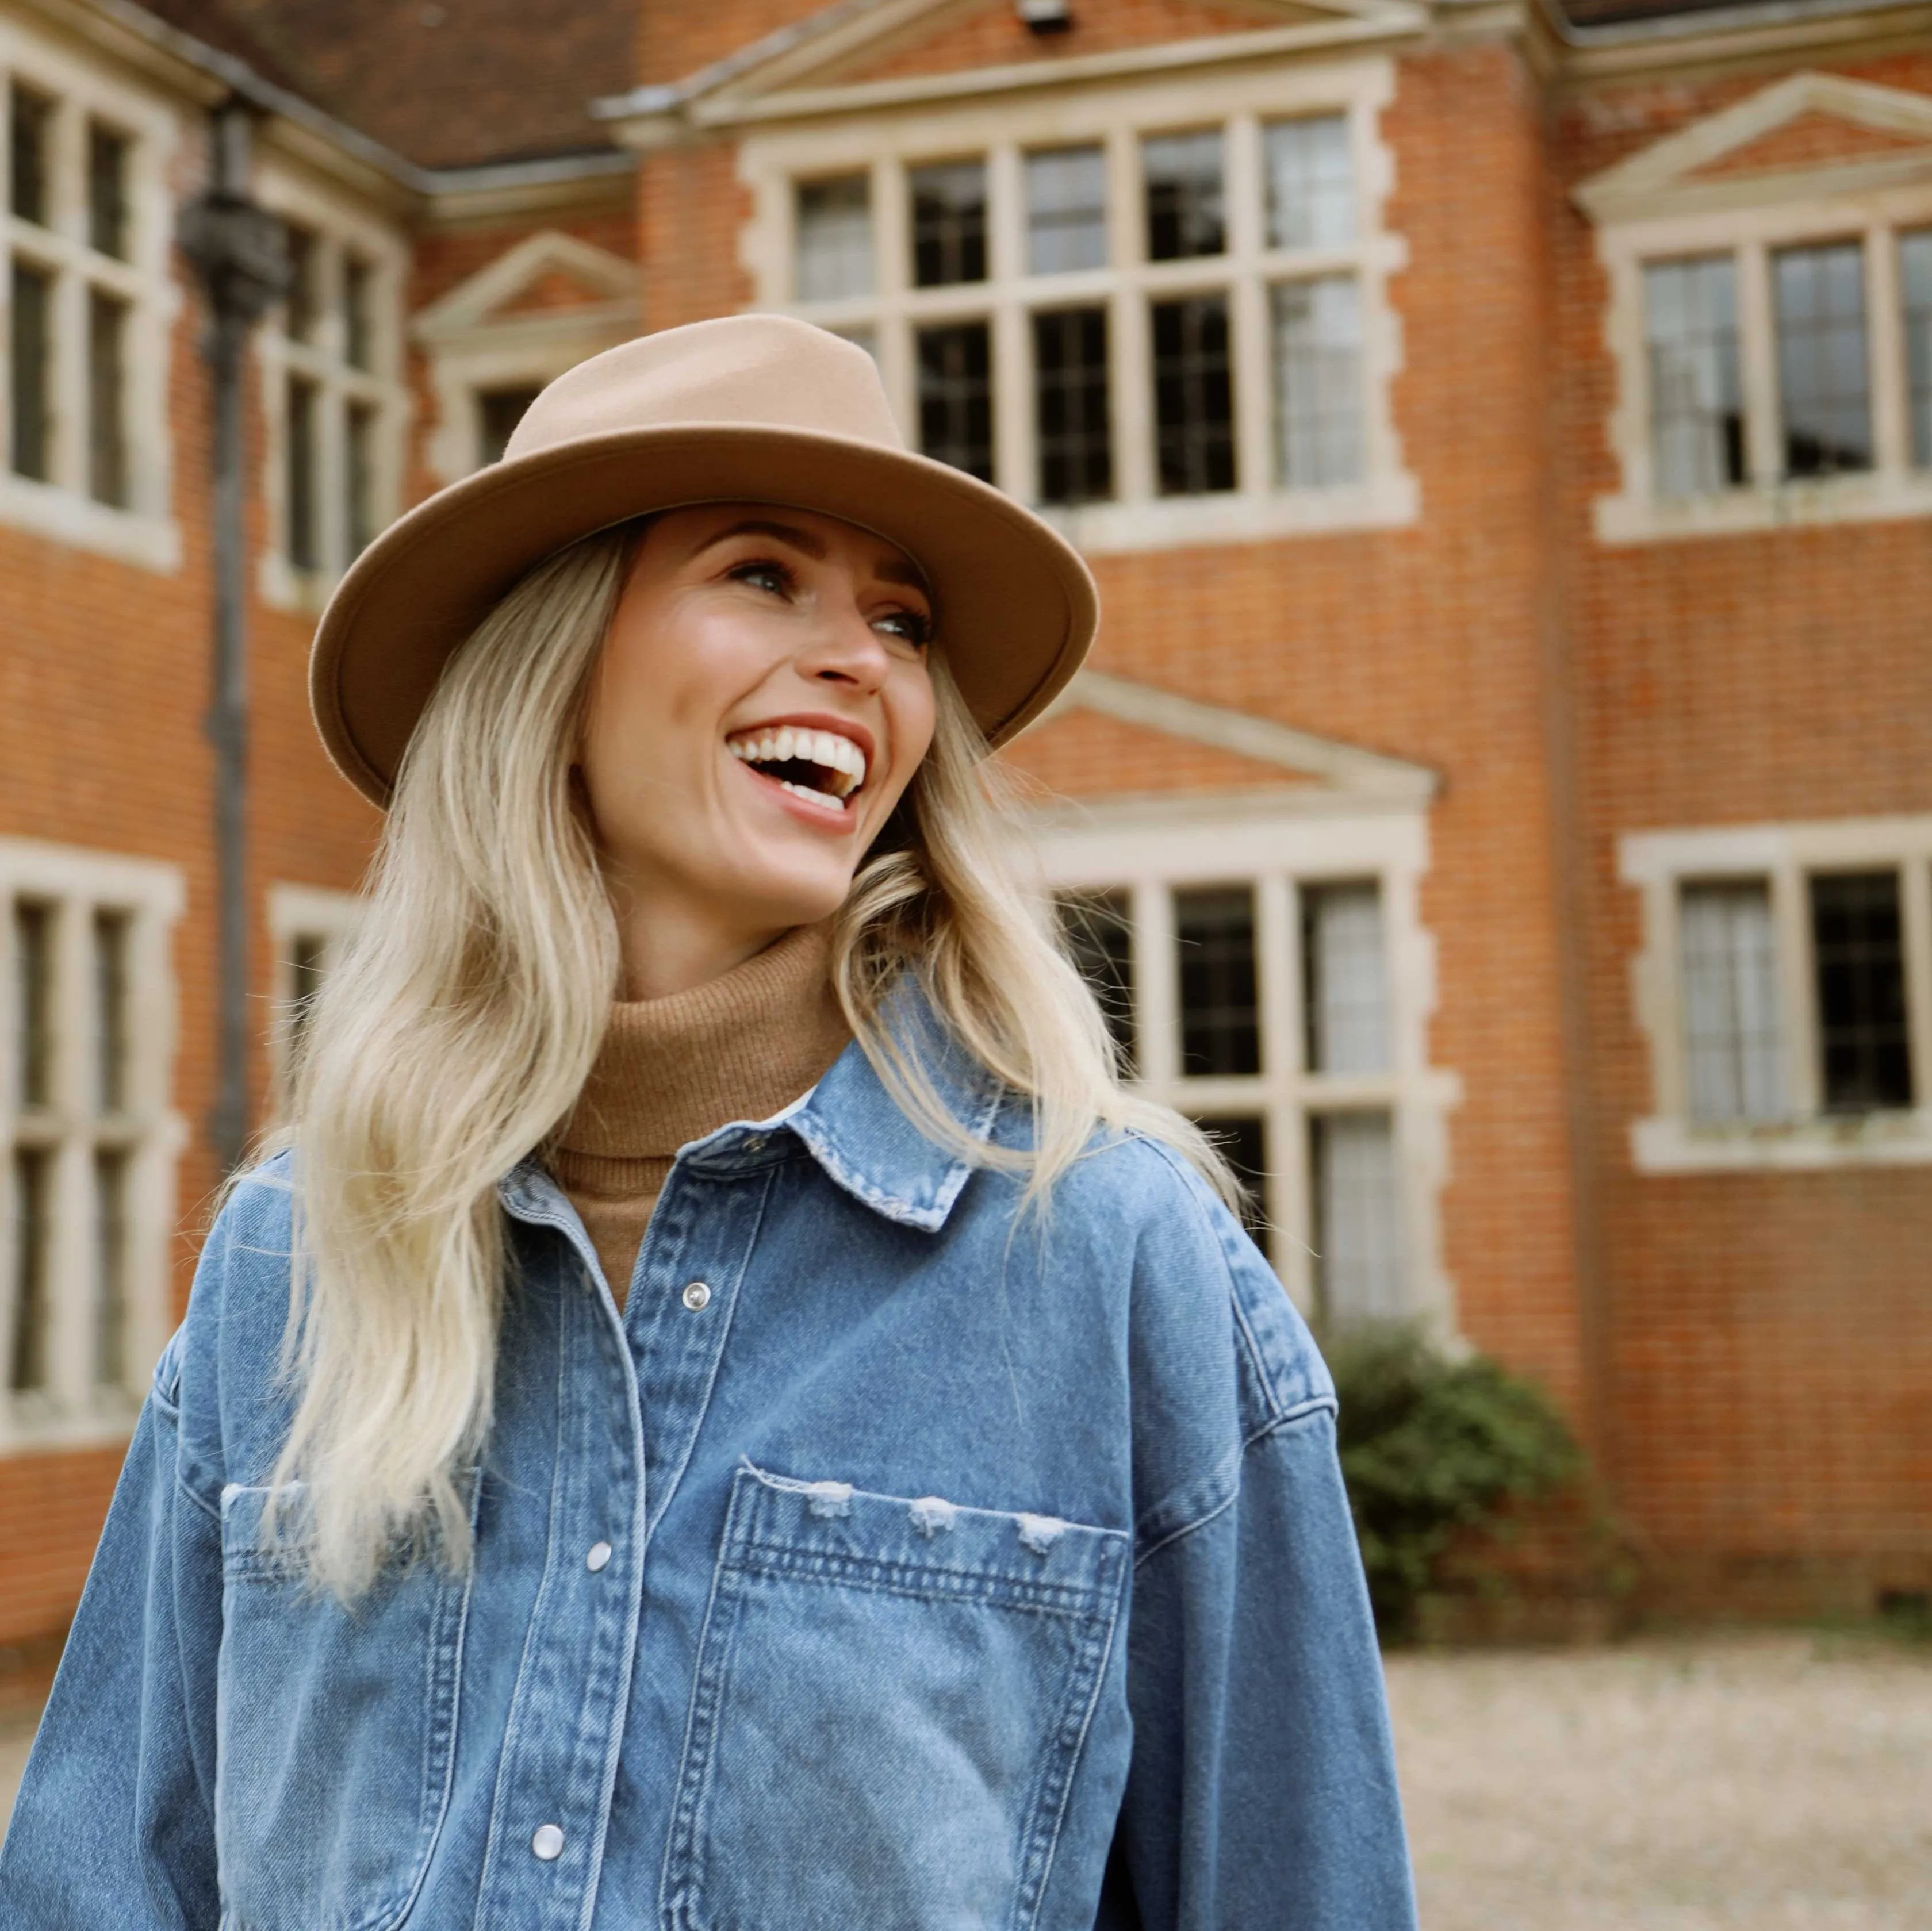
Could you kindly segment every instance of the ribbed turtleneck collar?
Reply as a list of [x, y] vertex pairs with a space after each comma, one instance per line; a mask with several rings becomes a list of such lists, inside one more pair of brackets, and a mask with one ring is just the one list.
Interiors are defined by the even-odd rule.
[[620, 1179], [604, 1163], [668, 1159], [680, 1147], [735, 1119], [759, 1120], [775, 1113], [816, 1084], [850, 1037], [830, 980], [830, 930], [822, 924], [796, 928], [741, 965], [708, 982], [664, 998], [613, 1003], [608, 1032], [574, 1110], [556, 1138], [554, 1164], [594, 1184]]

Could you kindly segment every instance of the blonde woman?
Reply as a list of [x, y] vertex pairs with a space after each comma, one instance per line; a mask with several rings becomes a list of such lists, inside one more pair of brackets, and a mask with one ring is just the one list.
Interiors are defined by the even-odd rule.
[[1120, 1086], [1096, 1009], [1007, 871], [982, 760], [1065, 685], [1096, 621], [1090, 577], [1054, 532], [992, 489], [902, 448], [868, 356], [800, 322], [748, 316], [646, 337], [583, 364], [539, 397], [502, 461], [404, 517], [350, 571], [319, 629], [312, 674], [319, 727], [344, 775], [389, 811], [362, 937], [313, 1011], [286, 1147], [232, 1188], [140, 1423], [0, 1862], [0, 1921], [25, 1931], [228, 1927], [233, 1931], [1088, 1931], [1095, 1925], [1404, 1931], [1413, 1914], [1378, 1660], [1334, 1450], [1331, 1384], [1288, 1301], [1220, 1196], [1226, 1176], [1194, 1129]]

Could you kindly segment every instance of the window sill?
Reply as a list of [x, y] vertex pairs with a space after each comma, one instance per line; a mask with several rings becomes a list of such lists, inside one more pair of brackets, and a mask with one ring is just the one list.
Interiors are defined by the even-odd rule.
[[1363, 484], [1331, 488], [1162, 497], [1142, 502], [1095, 503], [1071, 507], [1042, 506], [1038, 511], [1084, 552], [1094, 554], [1324, 535], [1334, 532], [1405, 526], [1415, 523], [1420, 513], [1419, 491], [1413, 476], [1397, 473]]
[[1695, 498], [1660, 499], [1625, 494], [1599, 499], [1595, 505], [1595, 532], [1599, 543], [1612, 545], [1744, 533], [1796, 526], [1826, 525], [1932, 515], [1932, 472], [1872, 473], [1738, 489]]
[[1858, 1166], [1932, 1164], [1932, 1108], [1829, 1117], [1762, 1126], [1704, 1126], [1679, 1118], [1654, 1117], [1634, 1122], [1630, 1137], [1634, 1163], [1638, 1173], [1652, 1174], [1805, 1170]]
[[71, 546], [168, 575], [178, 571], [183, 558], [180, 529], [172, 519], [109, 507], [64, 488], [10, 474], [0, 474], [0, 522]]

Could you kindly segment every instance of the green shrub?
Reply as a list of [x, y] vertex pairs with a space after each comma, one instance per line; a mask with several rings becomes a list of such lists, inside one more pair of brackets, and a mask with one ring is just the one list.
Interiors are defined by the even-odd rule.
[[1378, 1323], [1352, 1327], [1324, 1340], [1324, 1351], [1338, 1388], [1340, 1454], [1378, 1625], [1384, 1638], [1399, 1639], [1413, 1634], [1419, 1600], [1436, 1580], [1442, 1558], [1458, 1534], [1496, 1529], [1504, 1505], [1561, 1490], [1583, 1474], [1584, 1456], [1564, 1418], [1540, 1390], [1481, 1354], [1450, 1358], [1413, 1326]]

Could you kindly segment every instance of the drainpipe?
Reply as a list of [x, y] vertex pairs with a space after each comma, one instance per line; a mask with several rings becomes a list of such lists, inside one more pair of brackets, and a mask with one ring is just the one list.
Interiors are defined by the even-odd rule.
[[246, 673], [247, 556], [243, 379], [249, 331], [285, 290], [289, 276], [284, 230], [280, 220], [249, 198], [254, 110], [232, 96], [212, 115], [212, 167], [208, 192], [180, 211], [177, 241], [202, 282], [209, 319], [200, 347], [214, 378], [213, 509], [215, 597], [212, 696], [204, 727], [214, 751], [218, 949], [216, 1098], [206, 1123], [211, 1144], [224, 1175], [239, 1168], [248, 1144], [249, 913], [247, 847], [248, 692]]

